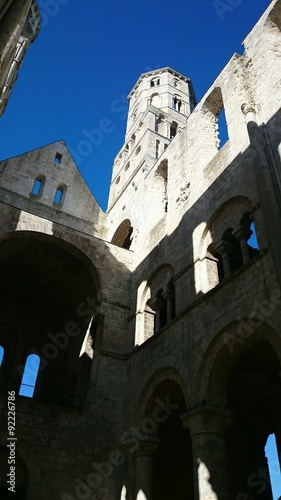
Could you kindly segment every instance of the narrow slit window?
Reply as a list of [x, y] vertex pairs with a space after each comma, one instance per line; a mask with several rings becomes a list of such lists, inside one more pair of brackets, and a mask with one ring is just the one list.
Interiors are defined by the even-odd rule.
[[58, 205], [62, 204], [64, 191], [63, 190], [62, 188], [58, 188], [55, 195], [54, 202], [54, 203]]
[[4, 356], [4, 349], [1, 345], [0, 348], [0, 369], [2, 364], [2, 363]]
[[24, 370], [21, 384], [19, 392], [19, 395], [28, 397], [33, 398], [35, 388], [38, 374], [40, 366], [40, 356], [32, 354], [27, 357]]
[[259, 248], [256, 231], [254, 222], [252, 222], [250, 226], [250, 231], [251, 229], [252, 233], [248, 241], [247, 242], [250, 247], [255, 250], [256, 250], [255, 254], [257, 254], [259, 250]]
[[180, 112], [181, 108], [181, 106], [182, 104], [180, 99], [176, 97], [174, 97], [173, 102], [173, 109], [179, 112]]
[[218, 130], [219, 148], [218, 147], [219, 151], [229, 139], [228, 132], [227, 123], [225, 114], [225, 110], [223, 107], [219, 114], [217, 122], [218, 126]]
[[272, 489], [273, 499], [279, 499], [281, 495], [281, 479], [280, 462], [279, 460], [275, 434], [269, 434], [265, 447], [265, 454], [267, 458], [269, 472], [271, 489]]
[[36, 196], [40, 196], [41, 195], [43, 191], [44, 183], [42, 179], [35, 179], [32, 191], [32, 195]]
[[63, 155], [59, 153], [56, 153], [54, 160], [54, 163], [61, 164]]
[[160, 142], [159, 140], [156, 140], [156, 149], [155, 156], [156, 154], [156, 158], [157, 160], [159, 156], [159, 152]]
[[170, 127], [170, 139], [173, 139], [175, 136], [177, 132], [178, 124], [176, 122], [172, 122], [171, 126]]

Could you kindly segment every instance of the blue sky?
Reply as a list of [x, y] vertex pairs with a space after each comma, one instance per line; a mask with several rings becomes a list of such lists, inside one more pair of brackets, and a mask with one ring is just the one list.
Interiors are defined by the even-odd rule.
[[29, 50], [21, 69], [5, 114], [0, 121], [0, 159], [11, 157], [63, 138], [74, 154], [85, 137], [84, 132], [100, 128], [101, 121], [105, 118], [111, 120], [110, 133], [103, 133], [98, 145], [82, 156], [76, 155], [78, 166], [94, 195], [105, 211], [113, 159], [122, 145], [125, 131], [126, 97], [141, 73], [157, 68], [169, 66], [191, 78], [198, 101], [233, 54], [243, 52], [242, 41], [269, 4], [269, 0], [202, 0], [195, 2], [184, 0], [137, 0], [130, 2], [123, 0], [106, 0], [98, 3], [91, 0], [39, 0], [42, 16], [42, 27], [39, 36]]

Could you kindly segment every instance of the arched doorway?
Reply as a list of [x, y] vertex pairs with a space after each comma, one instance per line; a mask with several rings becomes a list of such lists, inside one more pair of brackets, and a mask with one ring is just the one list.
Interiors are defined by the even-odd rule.
[[[246, 318], [238, 322], [230, 324], [225, 331], [217, 335], [211, 344], [201, 366], [201, 387], [198, 392], [200, 399], [205, 398], [214, 414], [217, 409], [229, 412], [230, 418], [221, 436], [221, 448], [223, 452], [224, 461], [219, 466], [214, 462], [211, 452], [208, 457], [207, 469], [214, 472], [208, 480], [215, 492], [219, 480], [223, 480], [225, 490], [231, 498], [242, 500], [253, 500], [257, 498], [264, 500], [273, 500], [268, 464], [265, 453], [265, 445], [270, 434], [275, 434], [280, 458], [281, 442], [281, 369], [280, 360], [281, 346], [280, 337], [274, 329], [259, 320]], [[224, 474], [217, 475], [217, 471], [225, 464]]]
[[189, 431], [184, 428], [182, 423], [181, 416], [186, 410], [186, 404], [182, 389], [176, 381], [171, 379], [167, 379], [159, 383], [152, 393], [146, 406], [145, 415], [143, 422], [147, 419], [153, 419], [155, 423], [155, 432], [147, 437], [150, 439], [155, 439], [150, 465], [146, 458], [145, 464], [147, 468], [145, 478], [142, 470], [143, 464], [140, 456], [136, 462], [136, 498], [140, 491], [150, 500], [189, 500], [194, 499], [194, 491], [192, 447]]
[[227, 402], [228, 408], [234, 412], [234, 421], [228, 436], [228, 452], [230, 468], [233, 472], [230, 476], [231, 489], [237, 494], [244, 492], [252, 499], [258, 497], [262, 500], [273, 500], [268, 464], [265, 452], [266, 443], [270, 434], [275, 434], [279, 450], [281, 450], [281, 399], [280, 364], [275, 352], [268, 342], [262, 339], [248, 348], [238, 360], [231, 374], [228, 387]]

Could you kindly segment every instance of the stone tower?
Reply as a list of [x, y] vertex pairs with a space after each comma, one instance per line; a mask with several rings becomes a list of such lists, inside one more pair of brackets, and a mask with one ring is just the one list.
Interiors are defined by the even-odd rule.
[[[108, 211], [104, 214], [88, 188], [63, 140], [0, 162], [0, 499], [10, 498], [7, 479], [11, 473], [7, 437], [13, 430], [13, 413], [7, 416], [7, 397], [10, 393], [11, 412], [16, 404], [16, 442], [15, 447], [16, 473], [14, 498], [21, 500], [208, 500], [273, 499], [264, 447], [270, 435], [275, 434], [279, 454], [281, 449], [281, 217], [280, 80], [281, 0], [274, 0], [245, 40], [243, 56], [235, 53], [196, 106], [190, 80], [168, 67], [141, 75], [129, 96], [129, 111], [125, 142], [114, 162]], [[220, 124], [218, 118], [224, 107], [229, 139], [219, 148]]]
[[108, 207], [109, 211], [121, 196], [129, 183], [133, 182], [140, 170], [144, 173], [148, 173], [157, 160], [163, 153], [177, 133], [185, 127], [187, 119], [195, 107], [196, 101], [191, 81], [185, 76], [168, 67], [154, 71], [143, 73], [139, 78], [128, 97], [129, 103], [129, 108], [125, 138], [125, 142], [114, 161]]

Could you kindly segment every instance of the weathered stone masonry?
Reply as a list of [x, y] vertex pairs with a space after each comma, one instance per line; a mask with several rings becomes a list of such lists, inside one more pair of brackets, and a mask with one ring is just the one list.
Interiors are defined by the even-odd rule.
[[[235, 54], [198, 104], [190, 79], [168, 67], [142, 74], [129, 95], [129, 110], [125, 142], [114, 161], [107, 213], [102, 212], [81, 176], [63, 140], [0, 163], [0, 264], [1, 270], [0, 345], [4, 354], [0, 368], [1, 410], [0, 455], [0, 492], [6, 496], [7, 452], [7, 391], [16, 391], [17, 473], [15, 499], [171, 500], [219, 500], [272, 499], [264, 448], [269, 434], [275, 433], [279, 454], [281, 450], [281, 364], [280, 163], [281, 124], [280, 113], [280, 55], [281, 1], [274, 0], [244, 42], [244, 54]], [[20, 396], [25, 361], [31, 353], [41, 361], [33, 397]], [[218, 117], [224, 108], [228, 139], [221, 147]]]

